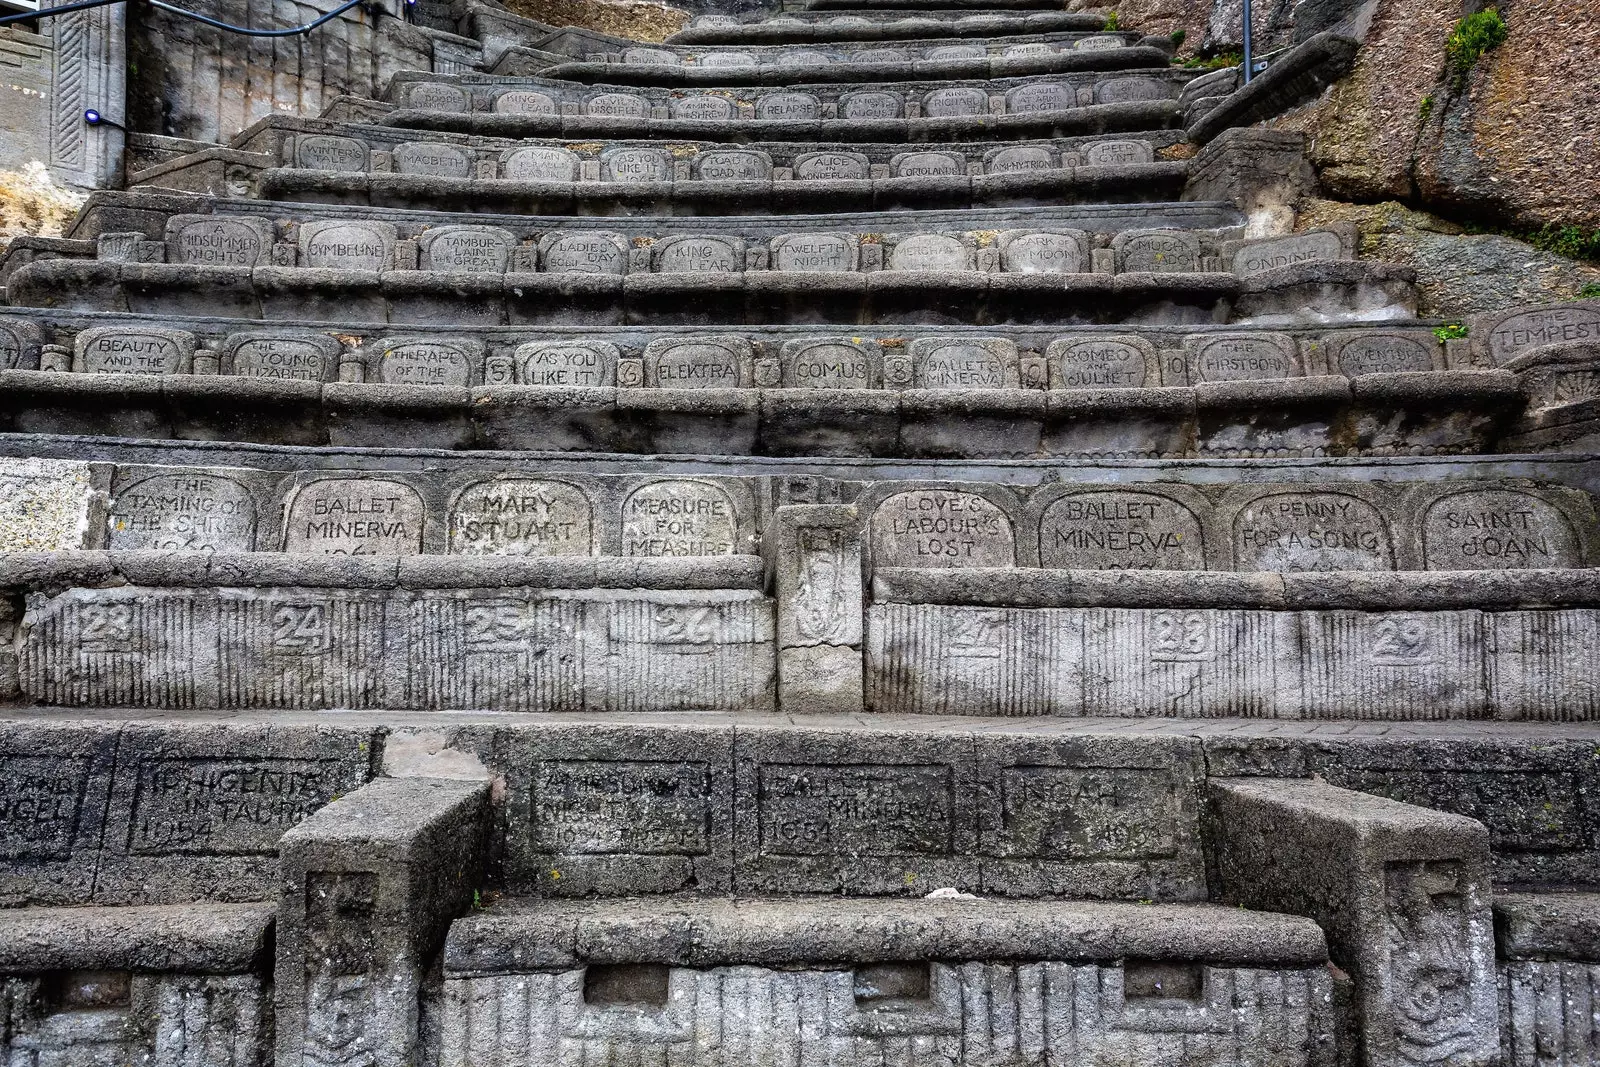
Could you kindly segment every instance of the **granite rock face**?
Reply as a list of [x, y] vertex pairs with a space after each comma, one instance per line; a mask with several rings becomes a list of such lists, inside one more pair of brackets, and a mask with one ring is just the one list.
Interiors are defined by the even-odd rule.
[[[1520, 271], [1503, 241], [1442, 247], [1420, 222], [1321, 202], [1303, 136], [1246, 126], [1273, 94], [1171, 64], [1172, 41], [1046, 0], [814, 0], [794, 11], [707, 9], [673, 35], [545, 25], [494, 5], [419, 2], [412, 21], [345, 34], [350, 83], [295, 71], [304, 100], [354, 88], [318, 116], [271, 115], [223, 146], [144, 142], [130, 189], [96, 191], [61, 238], [16, 241], [0, 265], [0, 1061], [28, 1067], [549, 1067], [556, 1064], [981, 1067], [1487, 1067], [1600, 1060], [1589, 1004], [1600, 958], [1600, 462], [1600, 308], [1576, 272]], [[1325, 30], [1340, 4], [1265, 7], [1277, 35], [1320, 29], [1266, 88], [1301, 94], [1357, 45]]]

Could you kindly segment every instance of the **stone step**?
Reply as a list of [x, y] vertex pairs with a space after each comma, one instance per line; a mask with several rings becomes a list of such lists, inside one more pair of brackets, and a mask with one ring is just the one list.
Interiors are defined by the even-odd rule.
[[[11, 273], [7, 290], [13, 306], [237, 317], [282, 322], [305, 316], [397, 325], [455, 322], [465, 325], [678, 324], [710, 328], [784, 322], [800, 316], [813, 323], [852, 326], [1102, 324], [1226, 321], [1249, 323], [1389, 320], [1415, 316], [1414, 269], [1363, 262], [1312, 264], [1272, 277], [1242, 279], [1231, 273], [1165, 271], [1067, 275], [959, 269], [972, 255], [958, 236], [921, 234], [902, 242], [902, 255], [934, 253], [943, 269], [920, 269], [892, 262], [887, 269], [822, 271], [749, 268], [742, 241], [722, 235], [656, 239], [650, 268], [620, 274], [405, 268], [380, 271], [327, 267], [235, 267], [58, 259], [33, 262]], [[589, 258], [598, 244], [609, 259], [619, 251], [612, 237], [577, 230], [558, 239]], [[855, 236], [829, 234], [816, 251], [831, 258], [848, 255]], [[369, 230], [339, 223], [317, 232], [374, 241]], [[688, 257], [723, 268], [662, 269], [667, 256]], [[800, 235], [785, 246], [796, 255], [814, 249], [810, 235]], [[1241, 372], [1273, 368], [1252, 355], [1235, 363]], [[481, 239], [460, 227], [453, 236], [468, 243]], [[499, 232], [481, 240], [500, 244]], [[1046, 245], [1061, 237], [1046, 233]]]
[[[846, 52], [798, 46], [711, 52], [684, 50], [683, 55], [663, 49], [633, 48], [617, 53], [601, 53], [575, 61], [542, 51], [513, 48], [504, 53], [491, 70], [494, 75], [531, 76], [615, 85], [695, 87], [745, 85], [788, 86], [815, 81], [881, 83], [1011, 78], [1046, 74], [1164, 68], [1171, 57], [1162, 49], [1128, 43], [1122, 37], [1065, 35], [1068, 39], [1036, 36], [994, 40], [988, 45], [909, 42], [905, 46]], [[1111, 47], [1082, 47], [1098, 40], [1115, 42]]]
[[465, 205], [491, 213], [548, 215], [559, 214], [721, 214], [957, 207], [1023, 204], [1036, 200], [1100, 203], [1180, 200], [1189, 171], [1187, 160], [1165, 158], [1181, 135], [1170, 132], [1039, 141], [915, 145], [870, 143], [824, 150], [811, 143], [768, 142], [755, 147], [733, 147], [717, 142], [608, 141], [576, 145], [562, 139], [487, 139], [445, 132], [418, 136], [392, 127], [313, 120], [262, 123], [234, 140], [236, 147], [208, 149], [171, 159], [129, 176], [130, 189], [372, 206], [456, 210]]
[[[5, 259], [0, 266], [12, 305], [280, 319], [309, 317], [421, 323], [445, 317], [463, 324], [562, 323], [587, 314], [597, 323], [654, 322], [710, 325], [786, 321], [801, 298], [812, 321], [936, 323], [1112, 322], [1321, 321], [1415, 316], [1411, 269], [1345, 259], [1347, 241], [1334, 232], [1288, 239], [1293, 256], [1278, 242], [1240, 243], [1232, 206], [1204, 203], [726, 218], [618, 217], [601, 230], [568, 230], [566, 219], [365, 209], [354, 219], [338, 205], [280, 204], [268, 217], [261, 202], [149, 193], [95, 194], [74, 225], [84, 259]], [[1220, 224], [1229, 229], [1199, 233], [1189, 227]]]
[[[1088, 905], [949, 900], [862, 904], [816, 899], [679, 901], [646, 899], [552, 905], [546, 920], [536, 908], [511, 901], [451, 925], [439, 1009], [441, 1065], [533, 1067], [560, 1044], [569, 1019], [593, 1020], [584, 1046], [621, 1058], [656, 1052], [687, 1064], [823, 1062], [864, 1066], [906, 1048], [905, 1063], [973, 1063], [1004, 1048], [1020, 1063], [1054, 1063], [1083, 1048], [1138, 1040], [1148, 1056], [1175, 1055], [1194, 1047], [1193, 1029], [1247, 1057], [1288, 1065], [1309, 1062], [1306, 1037], [1327, 1027], [1323, 1005], [1331, 990], [1320, 930], [1307, 920], [1197, 905]], [[716, 1053], [705, 1047], [703, 1036], [714, 1029], [724, 1044]], [[517, 1006], [517, 1023], [508, 1026], [501, 1007], [508, 999]]]
[[[720, 451], [730, 455], [922, 457], [1392, 455], [1493, 452], [1515, 419], [1535, 417], [1511, 372], [1485, 370], [1471, 351], [1443, 352], [1428, 329], [1150, 329], [1110, 333], [1076, 328], [895, 328], [895, 337], [850, 336], [799, 326], [710, 333], [688, 329], [516, 329], [289, 324], [275, 329], [255, 320], [172, 320], [58, 313], [28, 317], [0, 316], [0, 338], [15, 369], [0, 369], [0, 432], [111, 433], [140, 438], [247, 440], [273, 444], [383, 446], [397, 434], [418, 447], [574, 450], [637, 453]], [[1255, 380], [1210, 380], [1248, 371]]]
[[[1145, 132], [1182, 129], [1189, 113], [1182, 101], [1160, 100], [1080, 106], [1061, 111], [973, 116], [859, 119], [821, 117], [812, 119], [746, 117], [732, 100], [720, 94], [678, 90], [677, 104], [667, 101], [659, 118], [651, 107], [649, 117], [624, 117], [581, 113], [584, 104], [576, 101], [574, 113], [457, 112], [407, 108], [373, 110], [356, 115], [343, 106], [328, 109], [323, 115], [336, 121], [351, 117], [407, 129], [508, 138], [553, 137], [580, 141], [643, 138], [668, 141], [803, 142], [829, 147], [862, 142], [942, 143], [1137, 134]], [[773, 105], [782, 108], [796, 101], [786, 92]], [[905, 106], [890, 93], [884, 103], [891, 109]], [[797, 103], [809, 111], [811, 93]], [[756, 115], [757, 98], [752, 97], [750, 115]]]
[[803, 43], [861, 43], [869, 45], [937, 37], [988, 39], [994, 37], [1046, 33], [1103, 33], [1104, 19], [1091, 14], [995, 7], [980, 14], [935, 10], [912, 12], [871, 10], [818, 12], [798, 11], [779, 16], [755, 15], [702, 15], [691, 20], [685, 29], [666, 39], [669, 44], [689, 46]]
[[[725, 83], [686, 90], [647, 85], [587, 84], [537, 76], [441, 75], [397, 74], [387, 87], [385, 99], [400, 108], [383, 121], [402, 125], [409, 115], [452, 116], [461, 130], [474, 132], [472, 119], [510, 115], [522, 118], [614, 120], [619, 135], [643, 122], [760, 122], [802, 130], [809, 124], [859, 123], [868, 127], [881, 123], [941, 121], [971, 127], [1038, 124], [1062, 111], [1059, 122], [1086, 121], [1103, 114], [1106, 121], [1143, 122], [1156, 129], [1169, 123], [1150, 119], [1174, 107], [1184, 84], [1195, 76], [1193, 71], [1156, 66], [1148, 69], [1056, 76], [866, 82], [792, 79], [784, 88], [765, 88]], [[812, 139], [797, 132], [786, 139]]]

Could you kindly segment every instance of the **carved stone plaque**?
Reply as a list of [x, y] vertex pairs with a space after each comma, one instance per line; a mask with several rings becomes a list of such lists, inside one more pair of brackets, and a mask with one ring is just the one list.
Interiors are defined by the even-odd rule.
[[[889, 120], [901, 118], [905, 106], [900, 94], [886, 91], [860, 91], [840, 95], [839, 110], [841, 118], [852, 120]], [[857, 61], [863, 61], [858, 54]]]
[[1107, 104], [1167, 100], [1173, 98], [1174, 93], [1169, 83], [1150, 78], [1136, 77], [1120, 77], [1101, 82], [1096, 86], [1095, 95], [1097, 102]]
[[378, 478], [331, 478], [311, 482], [296, 489], [285, 511], [284, 552], [320, 555], [408, 555], [421, 553], [425, 509], [419, 493], [404, 483]]
[[529, 90], [514, 90], [501, 93], [495, 97], [493, 108], [496, 113], [535, 116], [555, 116], [558, 112], [556, 100], [548, 94]]
[[294, 161], [296, 167], [337, 172], [360, 172], [367, 170], [368, 150], [366, 143], [353, 138], [314, 134], [302, 134], [296, 138]]
[[743, 270], [744, 260], [742, 244], [737, 238], [695, 235], [670, 237], [657, 242], [652, 251], [656, 271], [663, 273], [694, 272], [738, 272]]
[[850, 153], [825, 151], [796, 156], [793, 171], [796, 180], [859, 180], [867, 178], [869, 173], [869, 164], [866, 156]]
[[576, 154], [565, 149], [531, 146], [526, 146], [509, 151], [502, 161], [502, 177], [509, 180], [536, 182], [570, 182], [577, 178], [579, 160]]
[[422, 269], [447, 272], [503, 273], [508, 269], [517, 240], [510, 232], [497, 227], [448, 225], [433, 228], [425, 232], [420, 240]]
[[871, 385], [869, 356], [864, 346], [848, 338], [822, 338], [786, 342], [783, 349], [784, 377], [786, 383], [798, 388], [857, 389], [867, 388]]
[[168, 375], [185, 371], [195, 349], [195, 337], [187, 332], [129, 325], [98, 327], [82, 330], [75, 337], [76, 367], [83, 373], [106, 374]]
[[1138, 388], [1146, 385], [1149, 371], [1151, 350], [1148, 342], [1138, 337], [1062, 339], [1052, 343], [1045, 354], [1057, 371], [1057, 383], [1060, 388], [1071, 389]]
[[1194, 365], [1197, 380], [1209, 382], [1282, 379], [1290, 377], [1294, 372], [1295, 348], [1293, 339], [1285, 335], [1267, 334], [1238, 334], [1204, 339], [1196, 343]]
[[821, 113], [820, 101], [814, 95], [796, 92], [766, 93], [755, 102], [755, 117], [760, 120], [806, 121], [819, 118]]
[[1431, 371], [1433, 367], [1433, 353], [1436, 346], [1432, 341], [1405, 334], [1377, 332], [1364, 332], [1338, 344], [1333, 370], [1351, 377], [1366, 374]]
[[928, 92], [922, 99], [922, 113], [928, 117], [974, 117], [987, 114], [989, 109], [988, 96], [984, 90], [976, 88], [949, 87]]
[[472, 161], [470, 155], [463, 149], [454, 145], [423, 142], [412, 142], [395, 146], [392, 155], [395, 171], [399, 173], [458, 178], [469, 178], [472, 174]]
[[735, 554], [738, 525], [734, 505], [726, 491], [713, 483], [697, 480], [677, 479], [649, 483], [634, 491], [625, 501], [622, 508], [622, 554], [626, 556], [714, 556]]
[[733, 102], [725, 97], [707, 93], [674, 98], [669, 106], [672, 119], [706, 121], [716, 121], [729, 120], [735, 118], [735, 108]]
[[1139, 140], [1098, 141], [1084, 149], [1083, 158], [1085, 166], [1126, 166], [1153, 163], [1154, 155], [1150, 142]]
[[599, 387], [611, 384], [620, 353], [615, 345], [602, 341], [536, 341], [517, 346], [514, 358], [518, 368], [518, 381], [525, 385], [547, 387]]
[[1084, 240], [1081, 234], [1057, 232], [1020, 233], [1002, 236], [1001, 255], [1003, 268], [1006, 272], [1037, 274], [1077, 274], [1084, 270]]
[[1076, 90], [1070, 85], [1061, 83], [1034, 83], [1015, 88], [1007, 94], [1007, 112], [1011, 114], [1030, 114], [1071, 109], [1077, 106]]
[[1187, 506], [1166, 496], [1145, 492], [1113, 490], [1070, 494], [1052, 502], [1041, 515], [1039, 533], [1040, 566], [1103, 570], [1205, 570], [1204, 542], [1199, 520]]
[[1192, 235], [1179, 231], [1153, 231], [1119, 236], [1113, 245], [1119, 252], [1120, 269], [1125, 272], [1198, 272], [1200, 265], [1200, 245]]
[[231, 335], [224, 344], [224, 352], [231, 355], [232, 371], [235, 376], [318, 382], [328, 381], [335, 377], [341, 345], [336, 339], [324, 335], [308, 334], [295, 335], [261, 332]]
[[583, 492], [571, 484], [540, 479], [504, 478], [484, 480], [467, 487], [455, 498], [449, 513], [450, 552], [461, 555], [588, 556], [595, 550], [592, 506]]
[[1550, 568], [1581, 568], [1584, 564], [1572, 523], [1558, 507], [1532, 494], [1513, 490], [1483, 489], [1450, 494], [1434, 502], [1423, 516], [1421, 536], [1425, 567], [1431, 570], [1468, 570]]
[[773, 269], [781, 271], [820, 272], [852, 271], [856, 269], [858, 249], [853, 235], [821, 233], [779, 236], [773, 240], [771, 246], [771, 260]]
[[363, 220], [319, 221], [302, 223], [299, 228], [300, 262], [302, 266], [378, 272], [388, 270], [392, 264], [396, 230], [392, 224]]
[[959, 154], [938, 152], [912, 152], [898, 154], [891, 159], [890, 172], [892, 177], [935, 177], [956, 176], [965, 175], [965, 160]]
[[1538, 309], [1511, 314], [1492, 323], [1488, 329], [1488, 346], [1494, 366], [1503, 366], [1512, 359], [1530, 350], [1548, 345], [1600, 339], [1600, 305], [1576, 305]]
[[633, 94], [619, 93], [605, 93], [590, 98], [585, 105], [586, 114], [592, 116], [634, 118], [647, 118], [650, 110], [649, 103], [644, 97]]
[[972, 253], [958, 237], [940, 234], [919, 234], [897, 240], [889, 257], [887, 268], [894, 270], [939, 271], [963, 271], [972, 269]]
[[772, 169], [770, 160], [764, 153], [731, 149], [702, 151], [694, 160], [693, 171], [699, 179], [709, 181], [760, 181], [770, 179]]
[[463, 387], [469, 384], [470, 365], [467, 353], [461, 345], [445, 341], [418, 338], [385, 340], [381, 343], [376, 369], [379, 380], [387, 384]]
[[663, 149], [638, 148], [610, 149], [601, 153], [601, 172], [603, 180], [618, 181], [660, 182], [670, 180], [673, 172], [672, 155]]
[[547, 235], [540, 241], [542, 266], [546, 272], [557, 273], [624, 274], [627, 268], [628, 241], [623, 235], [607, 231], [587, 232], [578, 231]]
[[1250, 242], [1236, 252], [1233, 258], [1233, 271], [1243, 277], [1255, 276], [1270, 270], [1307, 262], [1333, 262], [1344, 258], [1342, 244], [1338, 236], [1330, 231], [1314, 231], [1266, 241]]
[[256, 510], [252, 494], [235, 479], [207, 473], [154, 475], [119, 489], [112, 498], [108, 523], [108, 542], [111, 549], [181, 550], [192, 551], [248, 552], [255, 548]]
[[1016, 363], [1015, 344], [1009, 340], [986, 338], [918, 338], [911, 347], [916, 387], [931, 389], [999, 389], [1015, 386], [1015, 374], [1012, 369]]
[[985, 167], [987, 173], [994, 175], [1057, 169], [1057, 162], [1048, 149], [1038, 146], [1013, 146], [1004, 148], [990, 154]]
[[997, 504], [975, 494], [943, 489], [919, 489], [896, 494], [883, 501], [874, 512], [869, 523], [874, 567], [948, 568], [953, 567], [1009, 567], [1015, 565], [1015, 543], [1012, 522]]
[[1239, 571], [1281, 571], [1388, 570], [1395, 566], [1387, 523], [1373, 506], [1362, 499], [1345, 493], [1308, 490], [1269, 494], [1249, 503], [1236, 514], [1233, 531], [1235, 564]]
[[653, 369], [654, 385], [663, 388], [697, 389], [714, 388], [740, 388], [745, 380], [744, 368], [750, 358], [749, 342], [742, 337], [710, 338], [662, 339], [650, 343], [646, 349], [646, 361]]
[[262, 218], [179, 215], [169, 219], [166, 230], [168, 263], [226, 267], [254, 267], [270, 261], [273, 238], [272, 222]]

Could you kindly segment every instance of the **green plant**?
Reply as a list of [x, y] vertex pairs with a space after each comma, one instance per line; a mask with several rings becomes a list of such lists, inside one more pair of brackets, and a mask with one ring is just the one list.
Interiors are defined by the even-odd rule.
[[1473, 68], [1484, 53], [1503, 43], [1507, 36], [1507, 26], [1497, 7], [1492, 6], [1460, 20], [1448, 35], [1445, 48], [1446, 68], [1454, 87], [1459, 90], [1464, 87]]
[[1577, 297], [1582, 300], [1600, 299], [1600, 284], [1590, 283], [1583, 286]]
[[1469, 329], [1464, 325], [1457, 322], [1434, 328], [1433, 333], [1441, 343], [1446, 341], [1467, 338]]
[[1181, 48], [1185, 41], [1187, 36], [1187, 30], [1181, 28], [1171, 33], [1171, 39], [1175, 49]]
[[1119, 29], [1119, 22], [1118, 13], [1113, 10], [1107, 15], [1104, 27], [1104, 31], [1115, 31]]
[[1527, 241], [1538, 249], [1575, 259], [1600, 260], [1600, 229], [1589, 233], [1574, 225], [1561, 226], [1547, 224], [1540, 229], [1527, 235]]
[[1241, 65], [1243, 60], [1242, 53], [1229, 52], [1207, 57], [1194, 56], [1184, 61], [1183, 66], [1188, 69], [1216, 70]]
[[1432, 112], [1434, 105], [1434, 96], [1431, 94], [1423, 97], [1419, 104], [1418, 119], [1419, 125], [1427, 122]]

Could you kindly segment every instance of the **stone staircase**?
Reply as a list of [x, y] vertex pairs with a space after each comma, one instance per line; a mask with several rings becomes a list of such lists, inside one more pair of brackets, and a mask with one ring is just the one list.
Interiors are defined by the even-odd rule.
[[1600, 808], [1600, 465], [1588, 449], [1600, 396], [1600, 301], [1505, 310], [1452, 326], [1418, 317], [1412, 271], [1361, 257], [1353, 229], [1294, 231], [1294, 202], [1311, 180], [1298, 139], [1252, 128], [1191, 140], [1196, 122], [1237, 111], [1232, 76], [1173, 68], [1170, 45], [1040, 1], [812, 0], [802, 11], [700, 18], [662, 46], [538, 24], [477, 2], [428, 9], [478, 59], [473, 70], [396, 72], [384, 97], [259, 122], [228, 143], [162, 158], [91, 199], [63, 239], [18, 239], [0, 265], [0, 894], [0, 1035], [10, 1064], [329, 1067], [1214, 1065], [1221, 1067], [1584, 1065], [1600, 1059]]

